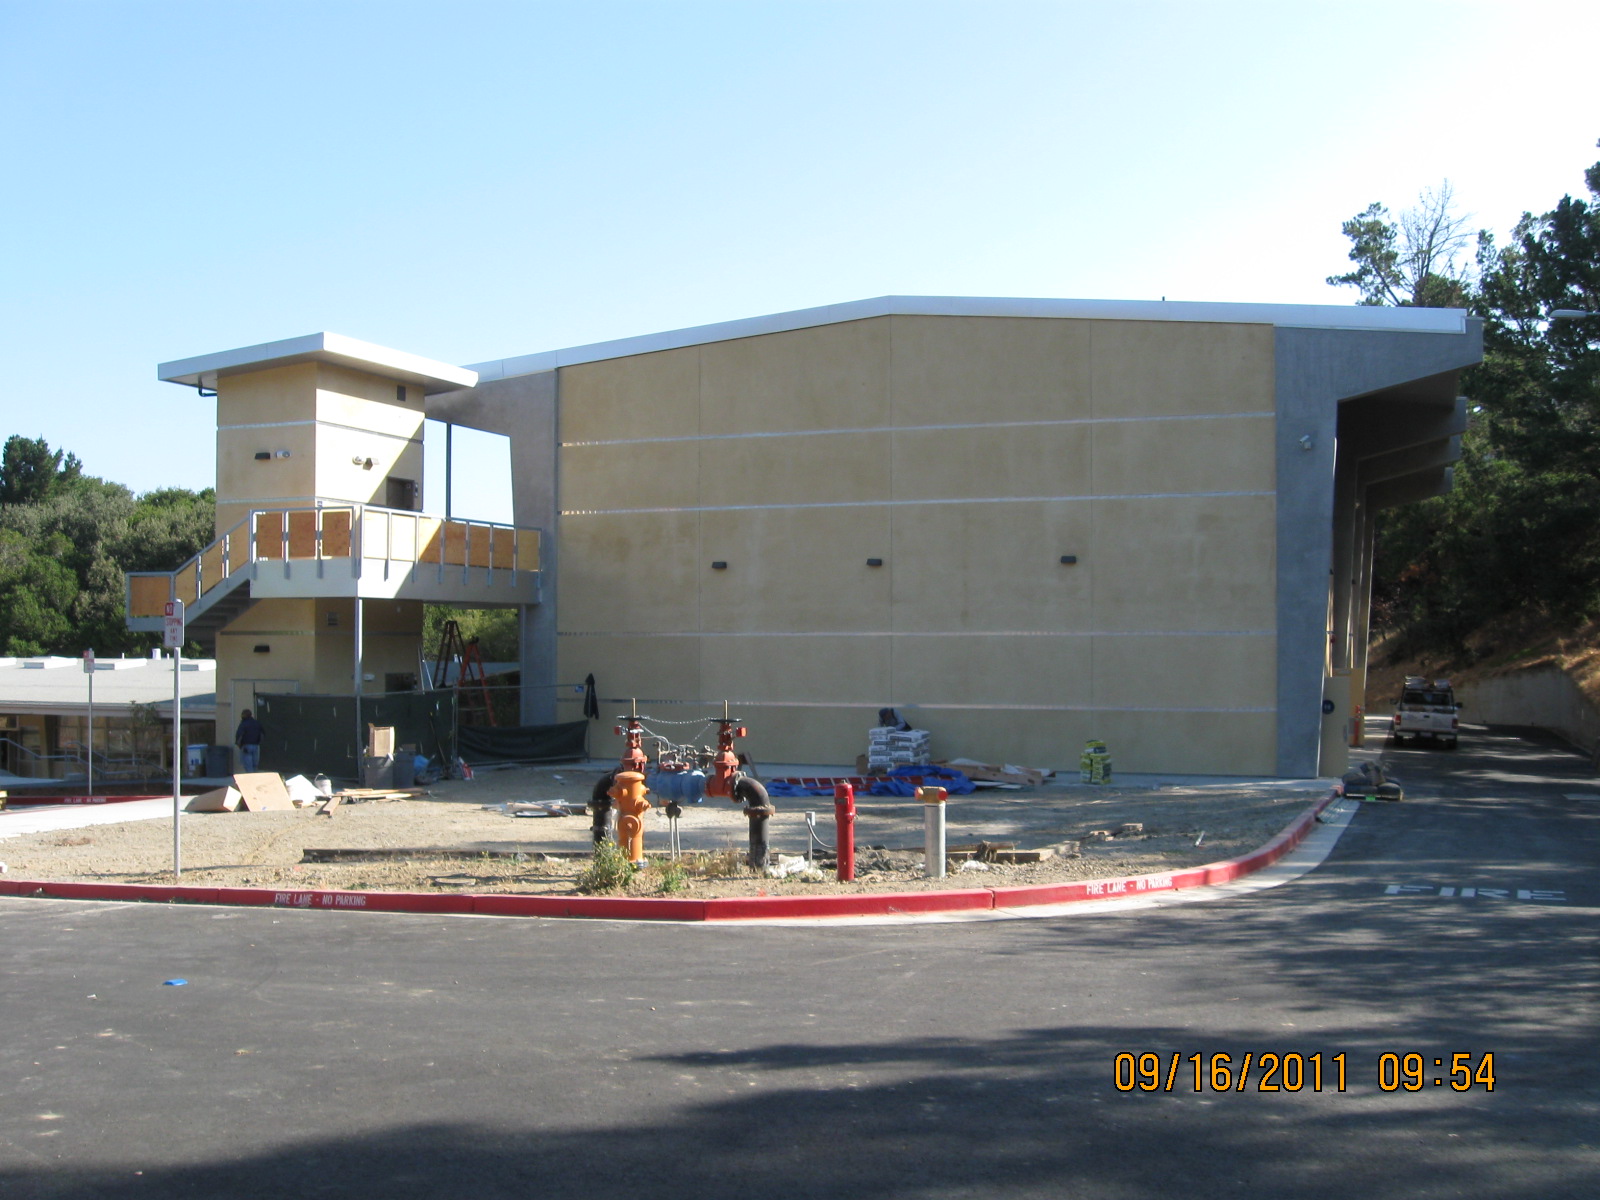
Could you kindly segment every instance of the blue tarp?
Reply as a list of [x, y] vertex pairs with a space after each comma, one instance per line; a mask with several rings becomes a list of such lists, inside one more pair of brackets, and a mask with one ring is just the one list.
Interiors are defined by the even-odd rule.
[[[889, 771], [890, 778], [875, 780], [867, 795], [915, 797], [917, 785], [909, 780], [920, 778], [925, 786], [942, 786], [951, 795], [967, 794], [977, 790], [972, 781], [962, 773], [950, 768], [927, 765], [902, 765]], [[771, 780], [766, 785], [769, 796], [782, 797], [834, 796], [832, 785], [809, 785]]]
[[870, 790], [871, 795], [915, 796], [917, 785], [909, 780], [921, 777], [923, 786], [941, 786], [951, 795], [967, 794], [976, 791], [976, 785], [962, 772], [950, 768], [930, 765], [904, 765], [892, 769], [889, 773], [890, 778], [876, 781]]
[[832, 786], [809, 786], [777, 780], [764, 782], [769, 797], [787, 797], [830, 796], [834, 794]]

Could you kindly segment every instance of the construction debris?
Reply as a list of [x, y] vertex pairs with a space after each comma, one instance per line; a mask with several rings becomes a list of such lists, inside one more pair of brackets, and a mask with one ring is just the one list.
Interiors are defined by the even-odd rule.
[[1344, 796], [1364, 798], [1370, 800], [1401, 801], [1405, 797], [1399, 781], [1389, 777], [1379, 763], [1366, 761], [1346, 772], [1341, 778], [1341, 789]]
[[960, 771], [976, 783], [992, 783], [1023, 788], [1036, 788], [1042, 786], [1045, 780], [1054, 776], [1054, 772], [1050, 770], [1029, 768], [1012, 764], [993, 764], [965, 758], [955, 758], [935, 764]]
[[252, 812], [282, 810], [293, 810], [296, 806], [292, 800], [281, 776], [271, 772], [234, 774], [233, 783], [241, 795], [240, 809]]
[[194, 796], [185, 806], [185, 811], [198, 813], [207, 812], [232, 812], [238, 809], [242, 801], [242, 794], [230, 785]]
[[324, 800], [317, 810], [317, 815], [331, 816], [334, 809], [343, 803], [359, 803], [379, 801], [393, 801], [406, 800], [415, 796], [428, 794], [424, 789], [418, 788], [401, 789], [365, 788], [354, 788], [337, 791]]
[[302, 775], [296, 775], [285, 780], [285, 788], [294, 806], [298, 808], [309, 807], [320, 803], [325, 797], [312, 782]]

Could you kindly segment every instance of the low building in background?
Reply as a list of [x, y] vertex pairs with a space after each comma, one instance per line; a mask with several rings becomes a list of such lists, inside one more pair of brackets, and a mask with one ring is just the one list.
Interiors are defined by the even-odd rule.
[[[82, 658], [54, 656], [0, 657], [0, 771], [24, 778], [86, 779], [89, 762], [89, 681]], [[95, 659], [93, 685], [93, 738], [94, 772], [97, 783], [163, 777], [171, 771], [173, 672], [171, 657], [151, 657]], [[215, 661], [184, 659], [180, 664], [182, 743], [186, 749], [216, 744]]]

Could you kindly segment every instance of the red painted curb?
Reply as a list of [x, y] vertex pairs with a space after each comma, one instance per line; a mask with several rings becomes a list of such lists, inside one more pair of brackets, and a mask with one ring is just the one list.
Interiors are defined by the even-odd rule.
[[807, 895], [759, 897], [731, 897], [705, 900], [706, 920], [737, 920], [759, 918], [794, 918], [849, 917], [956, 911], [987, 910], [993, 907], [993, 889], [966, 889], [893, 894]]
[[1242, 857], [1173, 872], [1060, 884], [918, 892], [711, 898], [554, 897], [507, 894], [450, 894], [308, 890], [37, 881], [0, 879], [0, 895], [62, 899], [131, 901], [389, 912], [705, 922], [781, 918], [877, 917], [891, 915], [1004, 909], [1118, 898], [1231, 882], [1274, 863], [1301, 843], [1315, 824], [1316, 818], [1339, 795], [1335, 790], [1263, 846]]

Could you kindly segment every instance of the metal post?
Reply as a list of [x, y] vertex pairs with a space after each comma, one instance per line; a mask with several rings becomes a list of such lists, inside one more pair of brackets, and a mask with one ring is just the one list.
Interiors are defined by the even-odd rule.
[[855, 836], [854, 827], [856, 817], [853, 786], [847, 782], [834, 784], [836, 824], [836, 877], [839, 882], [853, 881], [855, 877]]
[[363, 623], [363, 605], [361, 597], [357, 595], [354, 600], [354, 687], [356, 786], [362, 786], [363, 778], [364, 735], [362, 713], [363, 655], [364, 628]]
[[94, 797], [94, 716], [93, 683], [95, 667], [94, 651], [90, 649], [84, 653], [84, 669], [87, 675], [87, 755], [88, 761], [87, 770], [88, 796]]
[[173, 827], [173, 867], [175, 882], [181, 875], [181, 783], [180, 776], [182, 760], [181, 733], [181, 650], [186, 635], [184, 602], [176, 599], [166, 604], [163, 631], [163, 645], [172, 650], [174, 691], [172, 747]]
[[944, 878], [946, 874], [946, 838], [945, 803], [947, 796], [946, 789], [939, 787], [920, 787], [917, 796], [924, 804], [925, 838], [925, 876], [931, 878]]
[[453, 453], [453, 424], [446, 423], [445, 441], [445, 495], [444, 514], [446, 521], [450, 520], [452, 512], [452, 475]]
[[173, 648], [173, 678], [174, 682], [172, 783], [173, 789], [173, 855], [175, 880], [181, 876], [181, 808], [180, 795], [181, 745], [181, 646]]

